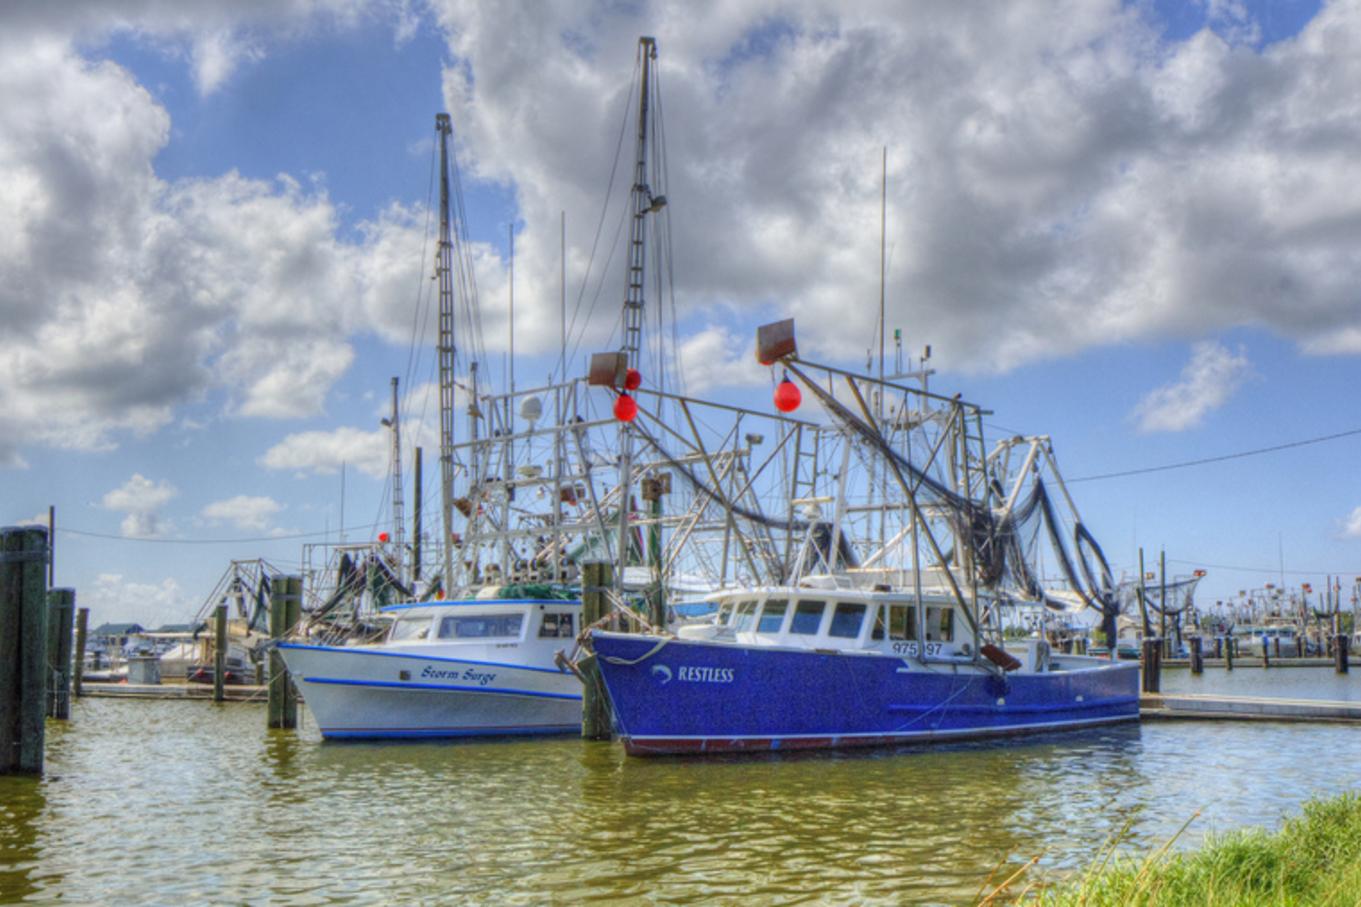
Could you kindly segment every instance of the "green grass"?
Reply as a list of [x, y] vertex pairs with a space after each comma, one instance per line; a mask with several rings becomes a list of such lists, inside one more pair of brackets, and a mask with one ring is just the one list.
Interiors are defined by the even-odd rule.
[[1113, 842], [1089, 869], [1060, 884], [1045, 887], [1032, 880], [1027, 886], [1023, 872], [1008, 880], [979, 903], [1019, 903], [1049, 907], [1132, 907], [1143, 904], [1159, 907], [1304, 907], [1358, 907], [1361, 903], [1361, 793], [1348, 793], [1334, 799], [1309, 801], [1299, 816], [1286, 820], [1274, 834], [1260, 829], [1246, 829], [1208, 838], [1200, 850], [1184, 853], [1170, 852], [1170, 847], [1181, 832], [1159, 850], [1140, 859], [1120, 854]]

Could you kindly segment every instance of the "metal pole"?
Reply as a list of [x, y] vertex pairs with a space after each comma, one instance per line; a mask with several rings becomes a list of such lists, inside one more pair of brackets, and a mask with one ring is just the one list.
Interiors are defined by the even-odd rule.
[[417, 446], [414, 451], [414, 493], [412, 563], [412, 579], [413, 593], [419, 594], [414, 586], [421, 580], [422, 548], [423, 474], [422, 457], [422, 448]]

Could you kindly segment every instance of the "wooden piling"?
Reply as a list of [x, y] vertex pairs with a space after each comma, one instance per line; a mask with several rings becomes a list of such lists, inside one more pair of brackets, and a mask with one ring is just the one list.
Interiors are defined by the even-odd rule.
[[1335, 669], [1338, 674], [1345, 674], [1349, 673], [1349, 638], [1343, 634], [1337, 634], [1334, 638], [1334, 651]]
[[[1262, 656], [1263, 668], [1269, 668], [1271, 659], [1269, 640], [1263, 636], [1262, 643], [1263, 651]], [[1279, 638], [1277, 642], [1279, 645]]]
[[47, 647], [49, 688], [46, 715], [59, 720], [70, 720], [70, 706], [72, 666], [72, 638], [75, 604], [75, 590], [69, 588], [51, 589], [48, 593], [48, 620]]
[[1160, 679], [1162, 640], [1155, 638], [1144, 638], [1141, 644], [1143, 678], [1142, 691], [1148, 693], [1160, 693]]
[[[595, 658], [592, 654], [582, 662], [583, 692], [582, 737], [591, 740], [608, 740], [611, 736], [610, 708], [608, 698]], [[605, 594], [614, 585], [612, 564], [597, 562], [582, 564], [582, 628], [591, 626], [604, 618], [608, 611]]]
[[1191, 636], [1189, 640], [1190, 650], [1190, 660], [1191, 672], [1196, 675], [1203, 674], [1204, 668], [1203, 650], [1202, 648], [1203, 642], [1201, 636]]
[[81, 698], [82, 692], [89, 608], [79, 608], [76, 617], [76, 649], [73, 661], [73, 678], [72, 691], [75, 698]]
[[1226, 671], [1232, 671], [1234, 667], [1235, 641], [1231, 636], [1224, 637], [1224, 654]]
[[225, 682], [227, 643], [227, 607], [224, 603], [215, 607], [214, 618], [214, 694], [213, 698], [215, 702], [225, 702]]
[[[293, 729], [297, 727], [297, 695], [283, 659], [275, 649], [271, 649], [269, 657], [268, 714], [268, 728]], [[300, 616], [301, 578], [296, 576], [276, 576], [271, 579], [269, 621], [270, 637], [276, 643], [286, 637], [296, 625]]]
[[47, 530], [42, 527], [25, 526], [0, 529], [0, 774], [17, 773], [41, 774], [43, 770], [47, 666], [47, 590], [46, 577], [49, 555]]
[[1215, 658], [1219, 659], [1223, 657], [1223, 636], [1215, 636]]

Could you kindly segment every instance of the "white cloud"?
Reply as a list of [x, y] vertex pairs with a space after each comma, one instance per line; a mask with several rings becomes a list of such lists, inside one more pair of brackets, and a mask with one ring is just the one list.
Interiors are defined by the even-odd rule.
[[724, 328], [711, 326], [689, 337], [682, 342], [677, 356], [686, 379], [686, 391], [692, 393], [702, 393], [712, 388], [759, 385], [768, 381], [770, 370], [756, 362], [754, 340], [740, 339]]
[[260, 465], [270, 469], [289, 470], [326, 475], [337, 474], [343, 465], [376, 478], [382, 478], [387, 473], [390, 445], [390, 436], [386, 429], [366, 431], [351, 427], [342, 427], [331, 431], [311, 431], [292, 434], [268, 450], [259, 460]]
[[1344, 521], [1343, 528], [1343, 536], [1356, 538], [1361, 537], [1361, 507], [1356, 507]]
[[104, 508], [125, 513], [120, 532], [127, 537], [155, 537], [170, 528], [162, 520], [160, 511], [179, 492], [166, 481], [155, 482], [144, 477], [140, 474], [134, 474], [129, 480], [118, 488], [110, 491], [103, 496], [101, 503]]
[[1243, 383], [1251, 370], [1244, 351], [1234, 354], [1216, 342], [1200, 342], [1193, 347], [1190, 362], [1183, 368], [1179, 381], [1153, 390], [1141, 400], [1132, 415], [1142, 433], [1181, 431], [1198, 426], [1207, 414], [1223, 405]]
[[98, 575], [93, 586], [80, 589], [80, 604], [90, 607], [96, 623], [109, 622], [136, 622], [153, 629], [168, 623], [188, 623], [194, 618], [198, 604], [189, 600], [175, 579], [167, 578], [157, 583], [142, 583], [128, 580], [122, 574], [104, 573]]
[[269, 530], [273, 517], [282, 510], [284, 506], [267, 496], [238, 495], [233, 497], [208, 504], [201, 510], [201, 516], [211, 522], [229, 524], [241, 529], [262, 532]]

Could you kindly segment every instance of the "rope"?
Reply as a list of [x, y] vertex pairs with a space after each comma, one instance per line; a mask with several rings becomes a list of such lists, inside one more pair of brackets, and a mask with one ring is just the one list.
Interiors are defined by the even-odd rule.
[[637, 658], [632, 660], [620, 658], [615, 656], [598, 656], [614, 665], [626, 666], [630, 666], [638, 664], [650, 658], [657, 653], [669, 643], [671, 639], [667, 637], [663, 637], [649, 650], [645, 653]]

